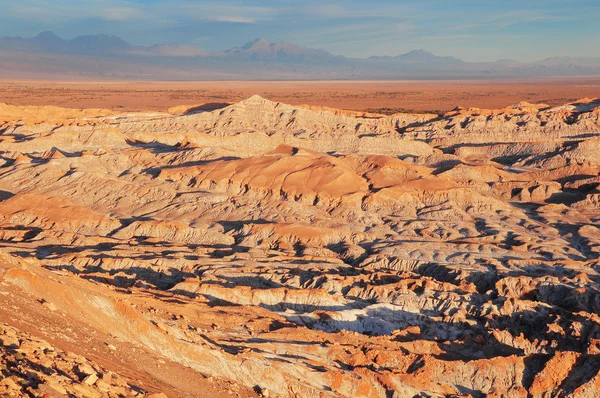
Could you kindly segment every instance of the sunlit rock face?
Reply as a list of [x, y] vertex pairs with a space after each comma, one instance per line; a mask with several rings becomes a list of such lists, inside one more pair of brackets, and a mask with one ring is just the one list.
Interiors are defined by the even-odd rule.
[[[105, 363], [101, 349], [142, 358], [121, 364], [118, 374], [127, 381], [105, 380], [106, 388], [135, 391], [132, 381], [143, 371], [158, 383], [136, 394], [163, 390], [186, 396], [191, 388], [160, 378], [161, 372], [186, 370], [206, 377], [215, 397], [230, 390], [241, 396], [323, 397], [502, 396], [598, 396], [600, 392], [599, 257], [600, 249], [600, 102], [584, 100], [556, 108], [523, 103], [500, 110], [458, 109], [443, 115], [382, 115], [293, 106], [255, 97], [211, 112], [180, 109], [178, 114], [157, 113], [121, 114], [110, 111], [0, 106], [0, 319], [14, 329], [0, 335], [8, 356], [30, 337], [25, 331], [98, 357], [94, 375], [78, 373], [74, 361], [67, 364], [87, 390], [102, 391], [102, 377], [116, 362]], [[73, 386], [61, 379], [40, 384], [70, 392]], [[164, 370], [149, 373], [144, 358]], [[0, 388], [26, 390], [26, 385], [0, 384]], [[68, 324], [72, 335], [57, 331]]]

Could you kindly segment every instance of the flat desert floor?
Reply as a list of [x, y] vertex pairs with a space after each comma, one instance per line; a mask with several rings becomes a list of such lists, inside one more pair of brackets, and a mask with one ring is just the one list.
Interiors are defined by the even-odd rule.
[[16, 105], [51, 105], [72, 108], [103, 108], [125, 111], [164, 111], [173, 106], [212, 103], [234, 103], [256, 94], [271, 100], [295, 105], [308, 104], [335, 108], [385, 113], [406, 112], [428, 112], [447, 111], [457, 107], [503, 108], [522, 101], [559, 105], [587, 97], [598, 97], [600, 93], [600, 77], [569, 77], [528, 80], [486, 81], [311, 81], [285, 82], [125, 82], [121, 81], [106, 82], [77, 81], [73, 82], [23, 81], [0, 81], [0, 102]]

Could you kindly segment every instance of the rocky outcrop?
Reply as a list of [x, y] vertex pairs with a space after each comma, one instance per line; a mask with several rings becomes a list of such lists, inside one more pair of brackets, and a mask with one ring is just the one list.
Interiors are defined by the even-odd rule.
[[[198, 385], [211, 395], [307, 397], [502, 396], [595, 396], [599, 394], [600, 304], [598, 297], [600, 238], [600, 166], [597, 151], [600, 127], [598, 102], [587, 100], [557, 108], [523, 103], [503, 110], [457, 109], [444, 115], [383, 115], [281, 104], [255, 96], [239, 103], [200, 112], [173, 109], [171, 114], [118, 114], [106, 111], [0, 107], [0, 317], [8, 324], [0, 334], [3, 353], [1, 391], [10, 394], [130, 395], [164, 391], [169, 395], [198, 396]], [[135, 379], [145, 380], [143, 388], [135, 389]], [[53, 343], [67, 348], [45, 349]]]

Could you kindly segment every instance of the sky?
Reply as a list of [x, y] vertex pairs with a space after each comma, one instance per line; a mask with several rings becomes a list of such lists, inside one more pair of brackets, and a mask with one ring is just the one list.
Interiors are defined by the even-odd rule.
[[116, 35], [135, 45], [174, 43], [197, 45], [209, 51], [217, 51], [240, 46], [257, 36], [273, 42], [282, 40], [305, 46], [324, 49], [334, 54], [360, 58], [375, 55], [397, 55], [416, 49], [423, 49], [442, 56], [455, 56], [468, 61], [490, 61], [509, 58], [524, 61], [533, 61], [552, 56], [600, 56], [600, 0], [304, 0], [248, 0], [244, 1], [210, 0], [205, 1], [173, 0], [25, 0], [13, 1], [0, 0], [0, 36], [32, 37], [42, 31], [51, 31], [66, 39], [85, 34], [107, 34]]

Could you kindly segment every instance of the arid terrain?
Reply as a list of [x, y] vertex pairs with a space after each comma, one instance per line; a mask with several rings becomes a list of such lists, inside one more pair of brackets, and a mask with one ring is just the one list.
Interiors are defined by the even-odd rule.
[[442, 82], [412, 83], [243, 83], [237, 90], [233, 83], [96, 84], [94, 91], [71, 84], [1, 82], [0, 137], [0, 395], [44, 397], [62, 396], [247, 397], [600, 397], [600, 99], [580, 97], [598, 97], [598, 80], [575, 79], [546, 84]]
[[125, 112], [166, 111], [173, 106], [208, 104], [205, 109], [235, 103], [256, 94], [274, 101], [295, 105], [307, 104], [342, 109], [377, 112], [388, 114], [403, 112], [435, 113], [448, 111], [456, 107], [503, 108], [524, 101], [558, 106], [586, 97], [597, 97], [600, 92], [600, 76], [590, 77], [536, 78], [516, 80], [396, 81], [255, 81], [195, 82], [97, 81], [83, 80], [62, 82], [34, 80], [28, 81], [0, 80], [0, 101], [12, 105], [50, 105], [71, 108], [101, 108]]

